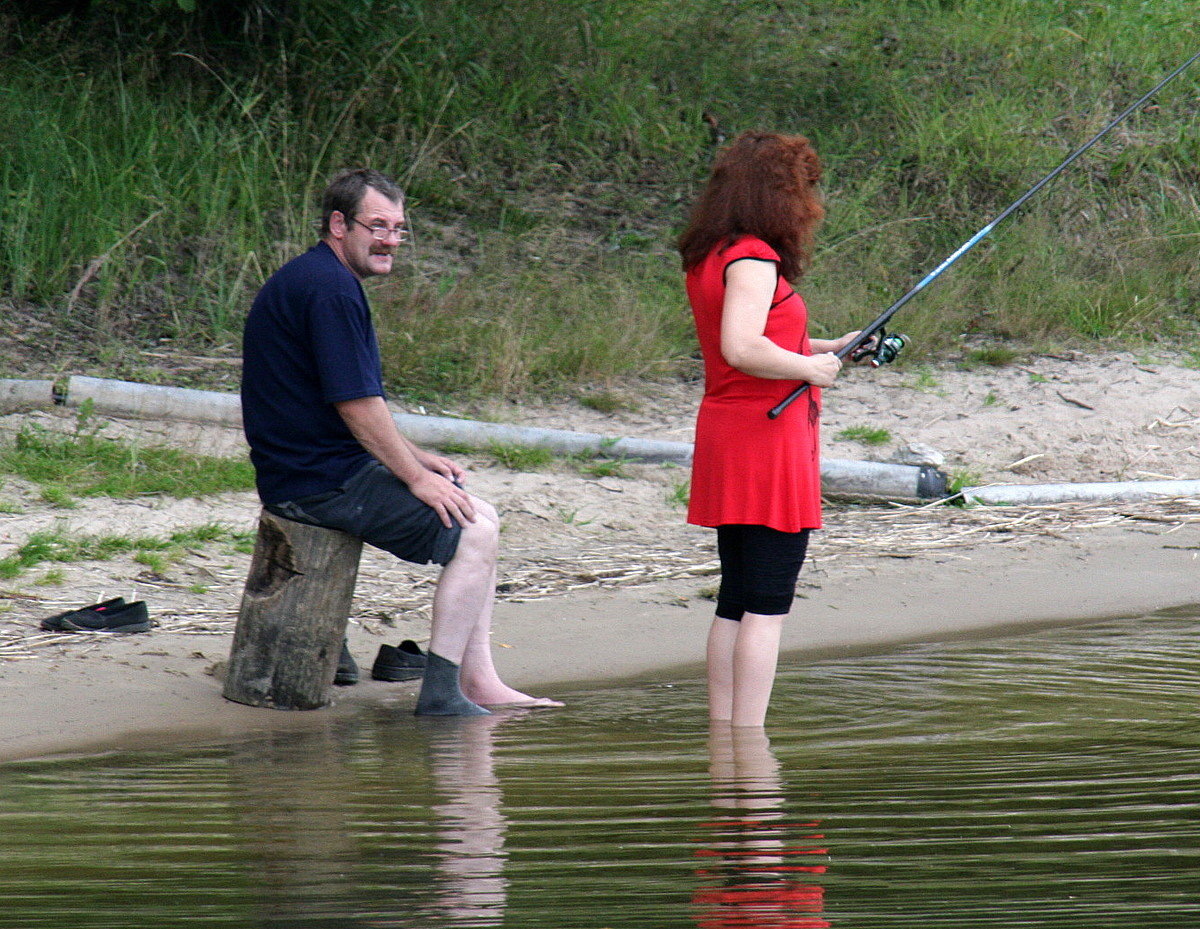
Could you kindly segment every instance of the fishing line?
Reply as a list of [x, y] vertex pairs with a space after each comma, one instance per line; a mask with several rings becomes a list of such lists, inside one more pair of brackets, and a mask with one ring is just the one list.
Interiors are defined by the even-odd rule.
[[[896, 301], [860, 332], [856, 338], [835, 353], [838, 358], [843, 358], [862, 349], [886, 324], [894, 314], [987, 236], [1001, 223], [1130, 115], [1200, 58], [1200, 52], [1197, 52], [1136, 101], [1129, 106], [1085, 143], [1076, 149], [1056, 167], [1036, 183], [997, 216], [978, 231], [918, 283]], [[805, 383], [800, 385], [766, 414], [771, 419], [775, 419], [793, 402], [806, 392], [810, 385]]]

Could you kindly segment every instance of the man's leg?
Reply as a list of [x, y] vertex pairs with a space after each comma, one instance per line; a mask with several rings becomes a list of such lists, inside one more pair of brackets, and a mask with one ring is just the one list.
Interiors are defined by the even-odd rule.
[[494, 665], [492, 647], [490, 638], [496, 576], [494, 567], [488, 582], [488, 590], [493, 593], [478, 620], [467, 646], [462, 665], [463, 690], [475, 702], [488, 706], [562, 707], [563, 703], [544, 697], [535, 697], [508, 686], [501, 679]]
[[345, 531], [400, 558], [422, 564], [433, 562], [445, 564], [434, 598], [429, 658], [417, 708], [418, 715], [478, 715], [485, 712], [477, 703], [560, 706], [556, 701], [533, 698], [502, 683], [494, 667], [489, 639], [495, 591], [499, 519], [493, 506], [473, 496], [477, 520], [451, 530], [444, 528], [433, 510], [412, 495], [405, 485], [380, 464], [371, 463], [351, 479], [340, 492], [280, 505], [280, 515]]
[[429, 651], [460, 666], [462, 692], [467, 700], [482, 705], [511, 704], [529, 706], [559, 706], [563, 704], [544, 698], [536, 698], [503, 684], [494, 665], [490, 637], [496, 582], [496, 566], [499, 538], [499, 519], [492, 505], [472, 497], [476, 510], [476, 522], [464, 525], [455, 554], [443, 571], [434, 597], [432, 630]]
[[[480, 615], [486, 611], [494, 594], [494, 577], [498, 538], [498, 524], [490, 507], [485, 510], [476, 502], [476, 521], [463, 526], [454, 555], [443, 570], [433, 599], [431, 635], [426, 668], [415, 712], [419, 715], [480, 715], [489, 712], [462, 691], [461, 667]], [[488, 589], [488, 581], [493, 581], [492, 590]]]
[[432, 625], [429, 649], [461, 665], [476, 626], [483, 615], [490, 613], [494, 598], [499, 529], [498, 518], [490, 505], [473, 498], [476, 509], [476, 522], [464, 524], [453, 558], [444, 567], [435, 592], [432, 608]]

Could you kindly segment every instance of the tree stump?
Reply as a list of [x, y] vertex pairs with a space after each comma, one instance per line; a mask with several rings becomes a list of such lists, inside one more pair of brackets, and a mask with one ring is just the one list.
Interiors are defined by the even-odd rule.
[[313, 709], [328, 705], [353, 597], [362, 545], [362, 541], [345, 533], [284, 519], [264, 510], [260, 514], [256, 544], [239, 611], [223, 694], [227, 699], [244, 704], [281, 709]]

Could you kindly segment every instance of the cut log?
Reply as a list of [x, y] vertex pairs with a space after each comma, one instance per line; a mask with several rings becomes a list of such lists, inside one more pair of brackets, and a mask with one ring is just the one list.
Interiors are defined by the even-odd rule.
[[281, 709], [313, 709], [328, 705], [351, 606], [363, 542], [348, 534], [280, 518], [264, 510], [260, 515], [256, 544], [241, 603], [223, 693], [227, 699], [244, 704]]

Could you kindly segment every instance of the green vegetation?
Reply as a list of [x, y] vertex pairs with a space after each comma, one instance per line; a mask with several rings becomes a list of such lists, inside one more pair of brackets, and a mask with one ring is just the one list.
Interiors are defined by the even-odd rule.
[[195, 545], [222, 542], [233, 544], [240, 550], [252, 542], [253, 534], [237, 532], [216, 524], [208, 524], [174, 532], [165, 537], [151, 536], [135, 537], [105, 534], [69, 535], [57, 529], [34, 533], [12, 554], [0, 560], [0, 578], [12, 579], [27, 569], [44, 563], [64, 563], [88, 560], [104, 560], [127, 554], [152, 570], [161, 572], [171, 560]]
[[1014, 363], [1021, 354], [1009, 346], [987, 346], [969, 350], [963, 355], [962, 362], [963, 367], [970, 369], [980, 366], [1003, 367]]
[[578, 399], [581, 405], [602, 413], [613, 413], [624, 410], [635, 410], [637, 405], [621, 394], [606, 390], [602, 390], [585, 394]]
[[166, 447], [141, 447], [82, 432], [66, 435], [25, 427], [11, 445], [0, 446], [0, 473], [13, 474], [40, 485], [43, 501], [60, 506], [71, 506], [75, 497], [108, 496], [126, 498], [150, 494], [189, 497], [229, 491], [251, 490], [254, 485], [253, 468], [247, 460], [201, 456]]
[[[804, 132], [825, 159], [828, 217], [805, 289], [817, 336], [860, 327], [1121, 109], [1194, 51], [1194, 0], [1047, 2], [1043, 0], [850, 0], [736, 5], [720, 0], [535, 0], [519, 4], [429, 0], [305, 0], [220, 4], [206, 0], [93, 0], [90, 17], [56, 20], [21, 2], [0, 11], [0, 229], [0, 314], [39, 320], [65, 346], [98, 344], [96, 366], [118, 366], [127, 348], [166, 338], [197, 350], [234, 344], [250, 297], [270, 271], [313, 241], [313, 199], [329, 175], [345, 165], [370, 164], [399, 176], [409, 192], [415, 241], [397, 276], [371, 286], [393, 389], [414, 398], [508, 396], [630, 377], [692, 372], [695, 346], [672, 244], [719, 141], [752, 126]], [[1116, 340], [1198, 350], [1200, 272], [1194, 259], [1200, 224], [1192, 196], [1200, 160], [1199, 66], [1072, 168], [903, 312], [903, 328], [916, 342], [912, 357], [959, 350], [963, 335], [993, 337], [1024, 346]]]
[[494, 460], [508, 469], [516, 471], [533, 471], [546, 468], [556, 459], [552, 451], [544, 448], [533, 446], [523, 446], [512, 444], [490, 443], [485, 450]]
[[850, 441], [856, 441], [867, 446], [877, 446], [884, 445], [892, 440], [891, 433], [885, 428], [862, 426], [850, 426], [839, 431], [835, 437]]
[[46, 572], [34, 582], [39, 586], [62, 586], [66, 581], [66, 573], [61, 569], [55, 568]]
[[609, 459], [582, 456], [573, 459], [579, 471], [586, 475], [599, 478], [606, 477], [613, 477], [622, 478], [629, 477], [625, 467], [630, 463], [629, 459], [621, 457]]
[[683, 509], [687, 508], [690, 498], [690, 483], [686, 480], [682, 480], [674, 483], [666, 495], [666, 502], [671, 506], [675, 508]]
[[[961, 493], [964, 488], [978, 485], [981, 476], [975, 469], [956, 469], [951, 472], [948, 483], [948, 494], [952, 497]], [[961, 504], [961, 497], [957, 502]]]

